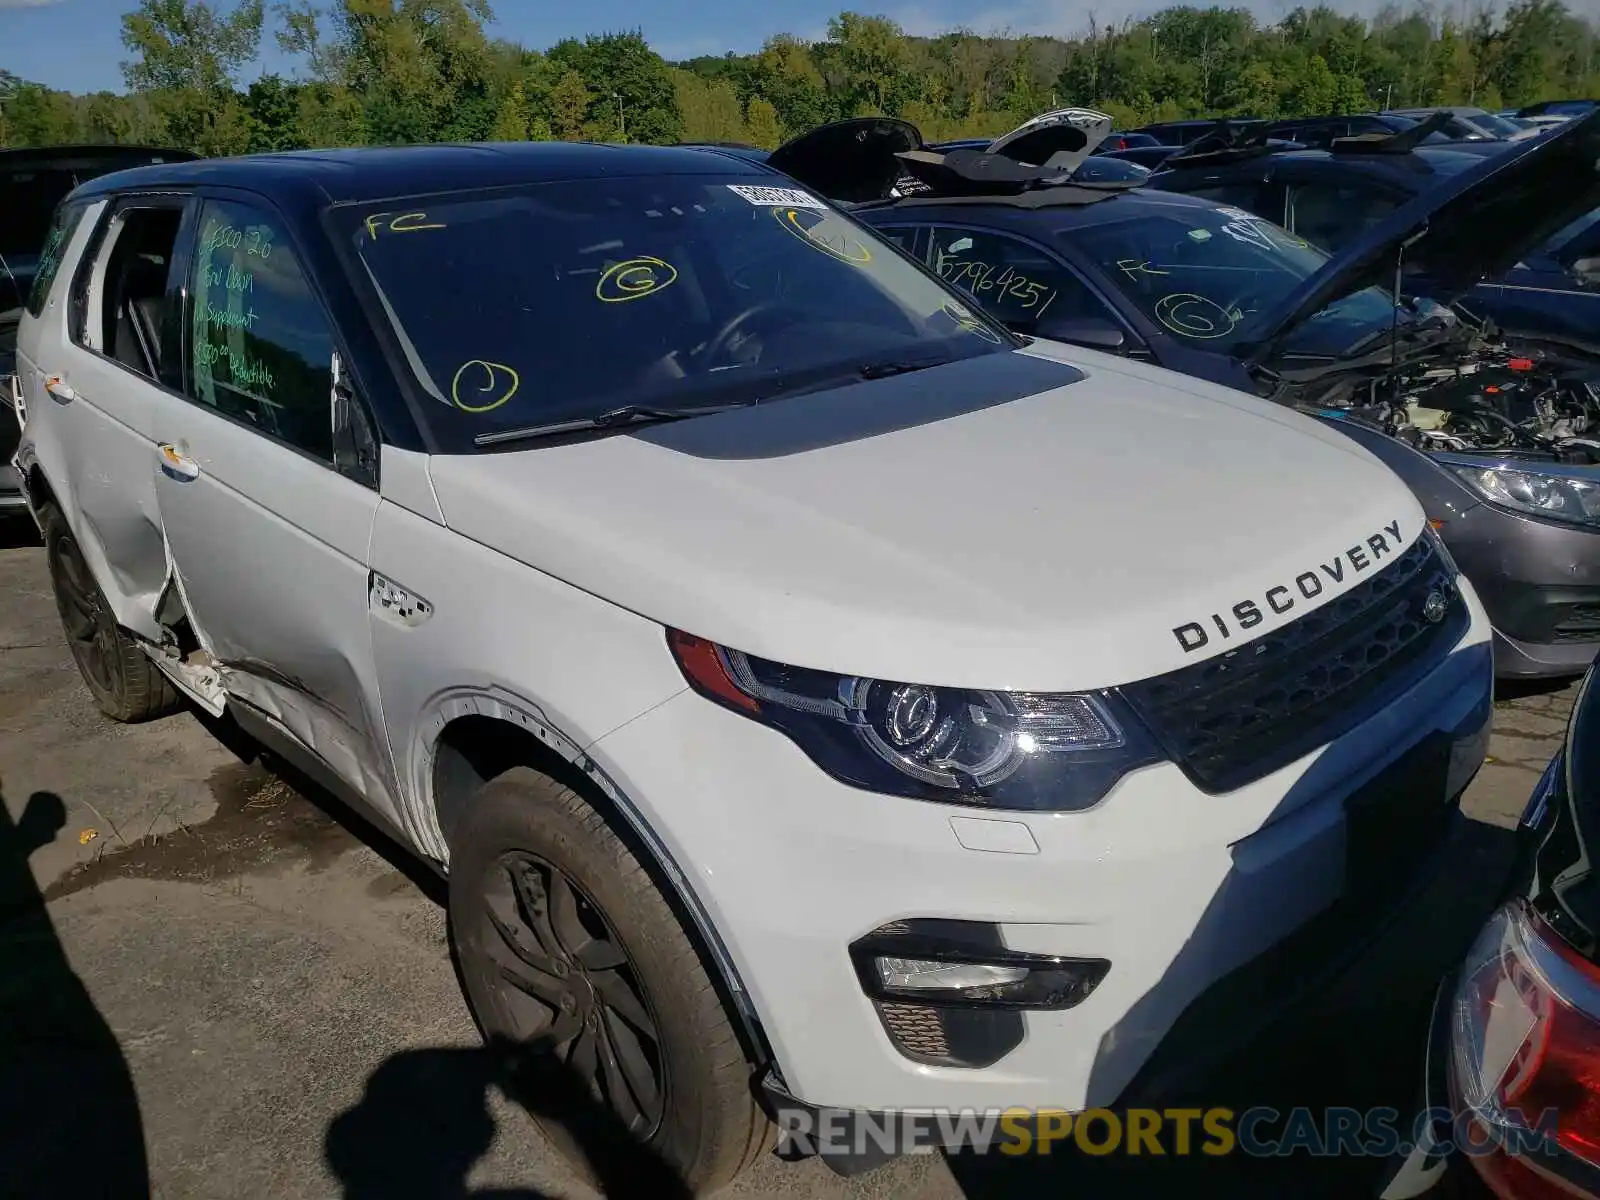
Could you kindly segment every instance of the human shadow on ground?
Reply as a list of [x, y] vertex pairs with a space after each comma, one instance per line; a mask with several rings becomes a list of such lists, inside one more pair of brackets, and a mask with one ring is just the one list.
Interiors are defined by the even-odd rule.
[[478, 1048], [430, 1048], [401, 1052], [384, 1061], [370, 1076], [362, 1099], [331, 1123], [325, 1141], [325, 1158], [349, 1200], [544, 1200], [545, 1193], [529, 1188], [471, 1188], [467, 1179], [474, 1165], [489, 1150], [497, 1131], [488, 1098], [496, 1088], [581, 1156], [591, 1182], [609, 1200], [689, 1200], [691, 1192], [666, 1160], [635, 1138], [610, 1108], [596, 1100], [581, 1078], [567, 1066], [534, 1046], [496, 1039]]
[[14, 821], [0, 793], [0, 1182], [0, 1192], [17, 1200], [75, 1197], [135, 1198], [151, 1194], [142, 1121], [130, 1071], [117, 1040], [68, 960], [29, 864], [31, 854], [54, 840], [66, 821], [66, 808], [58, 795], [38, 791]]

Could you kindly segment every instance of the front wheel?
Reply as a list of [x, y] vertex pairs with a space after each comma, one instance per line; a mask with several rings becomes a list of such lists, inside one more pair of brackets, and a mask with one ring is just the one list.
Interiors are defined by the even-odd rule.
[[749, 1064], [700, 956], [650, 874], [597, 809], [576, 792], [529, 768], [516, 768], [483, 786], [452, 840], [448, 919], [468, 1000], [484, 1037], [539, 1047], [546, 1080], [562, 1079], [592, 1105], [589, 1120], [570, 1108], [532, 1106], [542, 1128], [591, 1184], [604, 1184], [617, 1139], [593, 1136], [597, 1126], [608, 1128], [673, 1172], [694, 1194], [716, 1190], [740, 1174], [772, 1141], [772, 1129], [751, 1096]]
[[179, 708], [178, 692], [143, 651], [137, 641], [119, 626], [109, 603], [94, 578], [78, 544], [59, 509], [51, 505], [41, 512], [48, 568], [62, 627], [80, 674], [102, 712], [118, 722], [137, 722], [162, 716]]

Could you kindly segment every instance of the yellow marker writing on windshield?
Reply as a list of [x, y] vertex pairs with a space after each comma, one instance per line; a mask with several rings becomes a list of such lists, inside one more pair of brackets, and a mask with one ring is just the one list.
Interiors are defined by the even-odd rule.
[[[452, 380], [451, 389], [452, 401], [460, 410], [471, 413], [485, 413], [498, 408], [510, 400], [520, 386], [520, 377], [515, 369], [504, 364], [482, 360], [469, 360], [459, 367]], [[463, 399], [463, 382], [469, 373], [474, 377], [465, 380], [469, 402]], [[473, 387], [479, 378], [483, 380], [481, 386]]]
[[842, 261], [856, 265], [863, 265], [872, 261], [872, 254], [868, 246], [850, 233], [850, 226], [840, 217], [822, 209], [773, 208], [774, 215], [783, 227], [813, 246]]
[[[398, 214], [381, 212], [368, 215], [364, 220], [364, 225], [369, 237], [375, 240], [383, 230], [396, 233], [402, 233], [447, 228], [444, 223], [429, 223], [426, 212], [410, 212]], [[382, 218], [390, 218], [386, 222]]]
[[664, 260], [651, 256], [640, 256], [611, 265], [597, 280], [595, 291], [596, 299], [606, 303], [616, 303], [639, 299], [659, 292], [674, 283], [678, 276], [677, 270]]

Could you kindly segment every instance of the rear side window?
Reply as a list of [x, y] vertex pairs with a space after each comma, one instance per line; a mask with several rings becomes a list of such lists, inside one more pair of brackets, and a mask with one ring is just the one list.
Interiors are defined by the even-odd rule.
[[1031, 332], [1046, 315], [1056, 318], [1095, 318], [1115, 320], [1109, 312], [1076, 276], [1061, 263], [1025, 241], [985, 231], [937, 228], [933, 233], [931, 252], [933, 269], [942, 278], [962, 288], [1013, 329]]
[[12, 256], [8, 255], [6, 261], [12, 271], [22, 271], [32, 266], [32, 282], [27, 301], [27, 312], [36, 318], [42, 313], [48, 294], [61, 265], [62, 258], [71, 239], [88, 206], [81, 202], [58, 206], [45, 233], [36, 260], [31, 257], [25, 266], [11, 261]]

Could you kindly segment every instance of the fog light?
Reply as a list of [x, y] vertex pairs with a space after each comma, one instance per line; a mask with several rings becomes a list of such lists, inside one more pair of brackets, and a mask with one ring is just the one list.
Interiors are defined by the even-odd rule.
[[1022, 953], [1004, 947], [996, 927], [988, 923], [915, 919], [895, 922], [855, 942], [849, 949], [863, 990], [875, 1001], [905, 1001], [927, 1006], [1005, 1009], [1065, 1009], [1077, 1005], [1097, 987], [1111, 965], [1105, 960]]
[[880, 980], [885, 987], [901, 991], [943, 991], [958, 990], [967, 992], [1020, 982], [1029, 975], [1025, 967], [888, 957], [877, 957], [876, 964]]

